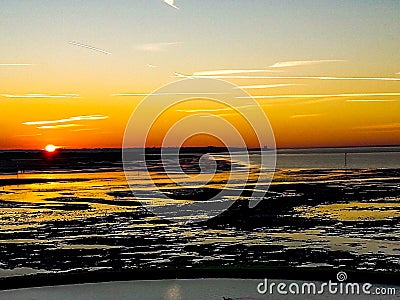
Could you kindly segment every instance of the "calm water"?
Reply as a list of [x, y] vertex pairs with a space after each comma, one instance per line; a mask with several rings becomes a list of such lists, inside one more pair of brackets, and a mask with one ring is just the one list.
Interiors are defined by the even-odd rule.
[[379, 147], [359, 148], [355, 147], [343, 149], [341, 148], [309, 149], [301, 150], [301, 154], [298, 150], [282, 150], [278, 151], [277, 168], [332, 168], [336, 169], [349, 168], [363, 169], [376, 168], [400, 168], [400, 147]]
[[[287, 150], [279, 152], [277, 167], [270, 188], [263, 201], [253, 209], [246, 207], [246, 198], [231, 209], [228, 213], [206, 222], [196, 224], [168, 223], [146, 211], [135, 199], [128, 187], [124, 174], [118, 167], [99, 169], [82, 168], [72, 173], [68, 168], [49, 171], [32, 171], [18, 175], [2, 175], [0, 193], [0, 269], [15, 270], [22, 268], [28, 272], [44, 272], [107, 269], [156, 268], [175, 267], [180, 268], [238, 266], [348, 267], [363, 270], [400, 270], [400, 152], [399, 148], [369, 149], [369, 152], [359, 153], [360, 149], [348, 149], [346, 163], [342, 149], [325, 149], [316, 154], [313, 150], [302, 151]], [[170, 184], [164, 173], [154, 172], [154, 178], [174, 193], [175, 186]], [[213, 179], [212, 188], [223, 188], [222, 180], [228, 175], [226, 171], [220, 171]], [[139, 188], [149, 189], [148, 183], [141, 180], [140, 172], [136, 178]], [[148, 206], [166, 205], [158, 199], [149, 199]], [[178, 201], [189, 202], [196, 200], [189, 197]], [[8, 276], [10, 271], [4, 271], [0, 276]]]

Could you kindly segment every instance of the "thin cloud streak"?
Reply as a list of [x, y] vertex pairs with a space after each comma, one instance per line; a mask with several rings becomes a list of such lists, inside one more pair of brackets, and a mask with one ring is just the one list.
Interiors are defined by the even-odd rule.
[[64, 119], [52, 120], [34, 121], [21, 123], [24, 125], [42, 125], [53, 124], [64, 123], [80, 121], [87, 121], [102, 120], [110, 118], [108, 116], [100, 115], [89, 115], [87, 116], [75, 116], [68, 118]]
[[[361, 102], [358, 104], [361, 104], [368, 101], [366, 100], [368, 99], [349, 99], [347, 100], [339, 97], [335, 97], [331, 98], [327, 97], [329, 98], [312, 98], [294, 99], [297, 101], [293, 102], [288, 100], [291, 98], [287, 99], [282, 98], [278, 99], [270, 99], [270, 101], [259, 104], [263, 107], [267, 107], [281, 105], [294, 105], [292, 104], [301, 105], [318, 104], [330, 102], [340, 99], [343, 103], [347, 103], [350, 105], [352, 104], [356, 104], [356, 102]], [[355, 102], [349, 101], [351, 102], [346, 102], [350, 100], [352, 100]], [[399, 100], [394, 100], [391, 102], [395, 102]]]
[[219, 117], [228, 116], [235, 115], [235, 113], [224, 113], [220, 114], [211, 114], [203, 115], [199, 115], [199, 117], [206, 118]]
[[174, 0], [163, 0], [163, 2], [171, 7], [176, 9], [179, 10], [179, 7], [175, 6], [174, 4]]
[[385, 81], [400, 81], [400, 78], [396, 77], [337, 77], [315, 76], [201, 76], [187, 75], [179, 73], [175, 73], [173, 77], [180, 78], [186, 78], [190, 79], [199, 78], [203, 78], [226, 79], [282, 79], [305, 80], [375, 80], [380, 81], [378, 80]]
[[176, 112], [191, 113], [205, 113], [212, 112], [227, 111], [231, 111], [234, 109], [230, 108], [222, 108], [220, 109], [197, 109], [189, 110], [191, 109], [186, 110], [182, 109], [176, 110]]
[[77, 127], [78, 127], [83, 125], [75, 124], [66, 124], [62, 125], [48, 125], [35, 127], [38, 129], [58, 129], [62, 128]]
[[292, 67], [303, 66], [319, 64], [327, 63], [342, 62], [347, 62], [344, 60], [308, 60], [310, 61], [304, 60], [306, 61], [288, 61], [275, 63], [275, 64], [270, 66], [270, 68], [281, 68]]
[[387, 124], [379, 124], [375, 125], [359, 126], [351, 128], [354, 130], [365, 130], [370, 131], [370, 130], [374, 131], [387, 130], [400, 130], [400, 123], [391, 123]]
[[237, 97], [235, 98], [244, 99], [252, 98], [255, 99], [272, 99], [293, 98], [320, 98], [341, 97], [350, 97], [379, 96], [400, 96], [400, 93], [361, 93], [359, 94], [321, 94], [323, 95], [318, 94], [312, 95], [314, 94], [304, 95], [275, 95], [253, 96], [243, 96]]
[[109, 55], [112, 55], [112, 53], [108, 51], [98, 48], [88, 45], [72, 41], [67, 42], [72, 45], [84, 48], [95, 51]]
[[84, 129], [80, 129], [72, 130], [72, 132], [81, 132], [92, 131], [100, 129], [98, 128], [88, 128]]
[[[110, 96], [115, 97], [133, 97], [148, 96], [153, 95], [149, 93], [120, 93], [118, 94], [113, 94]], [[158, 94], [153, 94], [155, 95], [160, 95]]]
[[376, 99], [358, 99], [360, 100], [353, 99], [349, 99], [351, 100], [346, 100], [346, 102], [351, 102], [355, 103], [359, 102], [363, 103], [364, 102], [397, 102], [398, 100], [381, 99], [383, 100]]
[[[264, 102], [259, 105], [262, 107], [267, 107], [283, 105], [283, 106], [288, 105], [292, 105], [313, 104], [317, 104], [329, 102], [334, 101], [331, 99], [325, 99], [320, 98], [316, 99], [308, 100], [301, 99], [303, 100], [296, 100], [295, 102], [289, 101], [286, 99], [273, 99], [267, 102]], [[338, 99], [340, 98], [335, 98]]]
[[305, 118], [309, 118], [321, 116], [321, 114], [304, 114], [300, 115], [293, 115], [288, 118], [292, 119]]
[[[283, 72], [279, 70], [261, 69], [247, 69], [237, 70], [223, 70], [207, 71], [195, 72], [192, 76], [206, 76], [225, 75], [230, 74], [251, 73], [274, 72]], [[315, 60], [311, 61], [293, 61], [279, 62], [274, 64], [267, 68], [277, 68], [294, 67], [299, 66], [312, 65], [326, 63], [341, 62], [345, 62], [345, 60]]]
[[175, 46], [183, 44], [183, 42], [161, 42], [159, 43], [150, 43], [138, 45], [134, 48], [137, 50], [141, 51], [154, 52], [158, 52], [167, 50], [170, 46]]
[[279, 87], [294, 86], [298, 86], [302, 84], [271, 84], [269, 85], [258, 85], [240, 86], [233, 88], [236, 89], [262, 89], [275, 88]]
[[66, 94], [56, 95], [36, 94], [17, 95], [7, 94], [1, 94], [0, 96], [2, 96], [8, 98], [13, 98], [36, 99], [43, 99], [47, 98], [54, 99], [59, 99], [76, 98], [81, 97], [77, 94]]
[[205, 71], [197, 72], [193, 73], [193, 76], [207, 76], [222, 75], [231, 74], [250, 73], [255, 73], [274, 72], [282, 72], [277, 70], [273, 70], [259, 69], [260, 70], [254, 69], [244, 69], [242, 70], [221, 70], [209, 71]]
[[15, 66], [33, 66], [33, 64], [21, 63], [0, 63], [0, 66], [6, 66], [4, 67]]
[[174, 93], [162, 93], [156, 94], [158, 93], [153, 94], [139, 93], [132, 93], [114, 94], [110, 96], [117, 97], [131, 97], [150, 96], [162, 96], [181, 95], [189, 95], [187, 96], [195, 95], [193, 96], [200, 95], [224, 95], [227, 93], [215, 93], [197, 92], [189, 93], [181, 92], [178, 92]]
[[229, 111], [233, 111], [236, 109], [245, 109], [255, 107], [255, 105], [246, 105], [244, 106], [232, 107], [213, 109], [180, 109], [176, 110], [177, 112], [192, 113], [206, 113], [210, 112]]

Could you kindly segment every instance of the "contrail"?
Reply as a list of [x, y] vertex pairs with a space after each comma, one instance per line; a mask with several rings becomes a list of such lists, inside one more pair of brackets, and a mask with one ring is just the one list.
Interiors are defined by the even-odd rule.
[[280, 87], [293, 86], [297, 86], [302, 84], [270, 84], [268, 85], [258, 85], [240, 86], [234, 87], [234, 89], [262, 89], [273, 88]]
[[172, 93], [158, 93], [160, 94], [152, 93], [154, 94], [148, 93], [132, 93], [118, 94], [114, 94], [110, 96], [117, 97], [131, 97], [150, 96], [165, 96], [184, 95], [190, 96], [193, 95], [193, 96], [200, 95], [224, 95], [227, 93], [219, 93], [197, 92], [176, 92]]
[[382, 100], [374, 99], [376, 100], [364, 99], [353, 99], [351, 100], [346, 100], [346, 102], [357, 102], [355, 103], [360, 102], [397, 102], [397, 100], [381, 99]]
[[242, 70], [221, 70], [207, 71], [197, 72], [193, 73], [193, 76], [205, 76], [224, 75], [234, 74], [247, 73], [257, 73], [276, 72], [282, 72], [280, 71], [275, 70], [257, 69], [246, 69]]
[[97, 48], [87, 45], [84, 44], [71, 41], [69, 41], [69, 44], [76, 46], [77, 46], [85, 48], [96, 51], [109, 55], [113, 54], [112, 53], [105, 50], [104, 50]]
[[193, 75], [187, 75], [180, 73], [175, 72], [173, 77], [193, 79], [198, 78], [203, 78], [226, 79], [278, 79], [309, 80], [360, 80], [360, 81], [364, 80], [379, 81], [379, 80], [384, 81], [400, 81], [400, 78], [396, 77], [337, 77], [315, 76], [207, 76], [201, 75], [203, 76]]
[[318, 64], [324, 63], [343, 62], [347, 62], [344, 60], [311, 60], [309, 61], [291, 61], [281, 62], [275, 63], [275, 64], [270, 66], [270, 68], [280, 68], [289, 67], [304, 66]]
[[250, 98], [257, 99], [271, 99], [292, 98], [320, 98], [341, 97], [352, 97], [383, 96], [400, 96], [400, 93], [357, 93], [352, 94], [319, 94], [297, 95], [274, 95], [252, 96], [243, 96], [237, 97], [235, 98], [242, 99], [246, 99]]
[[79, 96], [80, 95], [74, 94], [69, 94], [55, 95], [37, 94], [16, 95], [8, 94], [0, 94], [0, 96], [8, 98], [22, 98], [41, 99], [48, 98], [55, 99], [78, 98]]
[[172, 7], [178, 10], [180, 9], [178, 7], [174, 5], [174, 0], [163, 0], [163, 2]]
[[35, 121], [31, 122], [25, 122], [21, 124], [26, 125], [46, 125], [51, 124], [53, 125], [59, 123], [66, 123], [76, 121], [83, 121], [102, 120], [110, 118], [108, 116], [100, 115], [88, 115], [86, 116], [75, 116], [64, 119], [52, 120]]
[[33, 64], [19, 63], [0, 63], [0, 66], [33, 66]]

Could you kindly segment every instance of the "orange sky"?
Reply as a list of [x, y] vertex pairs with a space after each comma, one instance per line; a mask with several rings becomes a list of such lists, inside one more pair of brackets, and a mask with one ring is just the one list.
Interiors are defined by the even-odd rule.
[[[0, 12], [0, 114], [0, 149], [42, 149], [48, 144], [69, 148], [88, 148], [121, 147], [127, 122], [136, 107], [148, 94], [169, 83], [182, 79], [174, 77], [174, 72], [225, 80], [240, 87], [254, 97], [269, 119], [279, 148], [338, 146], [400, 145], [400, 63], [397, 38], [400, 34], [398, 19], [399, 2], [358, 3], [350, 1], [340, 6], [299, 1], [295, 5], [282, 4], [278, 1], [245, 1], [237, 5], [229, 1], [206, 1], [200, 9], [197, 1], [182, 2], [182, 9], [177, 11], [159, 3], [140, 0], [129, 5], [118, 0], [114, 6], [102, 0], [95, 5], [62, 1], [45, 6], [39, 1], [33, 0], [24, 4], [6, 0]], [[171, 107], [153, 127], [147, 145], [159, 146], [169, 128], [181, 119], [205, 109], [233, 124], [249, 146], [258, 146], [251, 129], [242, 117], [202, 98], [198, 97], [182, 107], [193, 112], [182, 113], [177, 106]], [[197, 138], [186, 140], [185, 145], [207, 145], [217, 143], [213, 138]], [[72, 44], [68, 41], [75, 41], [107, 51], [109, 54]], [[231, 147], [239, 144], [234, 135], [224, 140]], [[163, 99], [161, 95], [151, 108], [158, 110]], [[235, 105], [240, 106], [248, 100], [237, 98]], [[190, 124], [179, 132], [190, 132]], [[164, 146], [173, 146], [177, 141], [172, 140]], [[193, 121], [193, 128], [198, 128], [199, 122]]]

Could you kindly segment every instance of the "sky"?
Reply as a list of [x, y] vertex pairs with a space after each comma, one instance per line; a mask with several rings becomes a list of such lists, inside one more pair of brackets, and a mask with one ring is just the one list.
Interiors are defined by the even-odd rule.
[[[175, 0], [176, 9], [159, 0], [112, 1], [98, 0], [73, 1], [69, 0], [1, 0], [0, 5], [0, 149], [42, 149], [48, 144], [69, 148], [118, 148], [122, 146], [125, 129], [132, 114], [146, 96], [164, 86], [187, 77], [189, 81], [203, 78], [228, 81], [242, 89], [252, 97], [268, 118], [275, 137], [277, 147], [286, 148], [385, 145], [400, 145], [400, 1], [380, 1], [242, 0]], [[156, 122], [146, 146], [175, 146], [179, 141], [170, 139], [168, 144], [162, 144], [166, 129], [183, 117], [206, 112], [242, 128], [244, 122], [234, 109], [209, 100], [211, 95], [191, 95], [193, 101], [170, 107], [163, 117], [166, 121]], [[215, 138], [204, 135], [197, 138], [187, 138], [186, 145], [207, 145], [217, 143]], [[243, 131], [247, 146], [257, 146], [250, 128]], [[151, 109], [157, 111], [162, 107], [163, 95], [152, 97]], [[244, 106], [250, 98], [244, 96], [236, 98], [233, 106]], [[223, 143], [235, 146], [238, 142], [228, 134]], [[198, 130], [202, 122], [193, 121], [193, 130]], [[133, 146], [140, 146], [142, 141], [133, 139]], [[206, 124], [214, 124], [214, 119], [210, 117]], [[180, 131], [188, 131], [190, 124]]]

